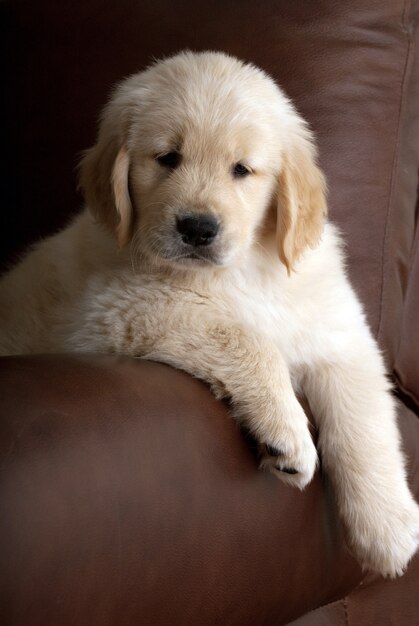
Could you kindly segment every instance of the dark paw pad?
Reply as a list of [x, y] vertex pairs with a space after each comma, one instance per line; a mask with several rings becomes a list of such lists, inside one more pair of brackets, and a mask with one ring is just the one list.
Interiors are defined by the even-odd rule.
[[277, 469], [282, 472], [293, 475], [298, 473], [298, 471], [296, 469], [292, 468], [276, 466], [276, 470]]
[[275, 457], [284, 455], [283, 454], [283, 451], [278, 448], [275, 447], [267, 444], [265, 444], [266, 453], [270, 456], [275, 456]]

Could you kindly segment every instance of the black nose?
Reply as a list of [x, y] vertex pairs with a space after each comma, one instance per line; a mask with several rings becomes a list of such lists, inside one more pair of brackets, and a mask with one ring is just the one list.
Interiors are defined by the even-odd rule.
[[219, 224], [214, 217], [207, 215], [199, 215], [197, 216], [189, 216], [181, 219], [177, 218], [177, 229], [181, 236], [184, 243], [194, 246], [205, 246], [211, 244], [216, 236], [219, 229]]

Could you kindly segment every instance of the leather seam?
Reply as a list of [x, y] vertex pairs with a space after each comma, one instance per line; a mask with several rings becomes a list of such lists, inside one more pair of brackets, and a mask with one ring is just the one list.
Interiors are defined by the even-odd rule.
[[407, 45], [406, 50], [406, 54], [400, 86], [400, 95], [394, 151], [392, 161], [388, 201], [384, 229], [384, 233], [381, 256], [381, 286], [379, 316], [376, 335], [377, 339], [380, 340], [382, 331], [383, 323], [384, 296], [387, 289], [387, 283], [384, 269], [386, 262], [388, 248], [391, 228], [390, 223], [390, 216], [393, 209], [395, 190], [395, 183], [397, 171], [398, 171], [401, 140], [402, 116], [404, 110], [408, 80], [410, 76], [412, 49], [412, 38], [406, 25], [407, 17], [410, 13], [411, 5], [411, 0], [406, 0], [402, 17], [402, 29], [406, 36]]
[[[410, 396], [413, 401], [419, 409], [419, 398], [415, 392], [407, 388], [404, 382], [397, 366], [401, 350], [402, 341], [403, 323], [404, 314], [402, 317], [402, 327], [396, 352], [395, 351], [394, 368], [394, 375], [398, 384], [398, 386], [405, 395]], [[406, 288], [406, 293], [412, 286], [412, 276], [413, 268], [416, 262], [416, 257], [419, 256], [419, 227], [416, 231], [412, 249], [409, 267], [409, 277]]]
[[349, 626], [349, 619], [348, 602], [348, 598], [346, 595], [343, 599], [343, 606], [344, 612], [345, 626]]
[[[301, 615], [298, 619], [306, 616], [316, 612], [317, 611], [336, 605], [337, 606], [341, 605], [343, 607], [345, 619], [345, 626], [349, 626], [349, 622], [347, 620], [348, 616], [347, 603], [347, 596], [322, 604], [312, 609]], [[356, 585], [353, 591], [357, 589], [359, 585]]]

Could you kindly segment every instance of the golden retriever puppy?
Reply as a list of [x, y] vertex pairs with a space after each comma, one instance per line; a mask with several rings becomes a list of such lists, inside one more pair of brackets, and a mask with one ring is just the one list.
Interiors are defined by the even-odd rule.
[[303, 489], [313, 477], [318, 457], [296, 391], [306, 393], [317, 421], [322, 462], [333, 483], [352, 548], [364, 566], [390, 576], [401, 574], [416, 550], [419, 537], [419, 509], [408, 489], [393, 401], [382, 358], [365, 321], [363, 310], [345, 275], [341, 242], [335, 228], [326, 221], [325, 181], [317, 165], [312, 135], [285, 95], [263, 71], [220, 53], [183, 53], [160, 62], [120, 83], [103, 112], [97, 144], [85, 153], [80, 166], [80, 181], [88, 208], [62, 232], [40, 243], [1, 281], [0, 350], [3, 354], [57, 351], [87, 351], [129, 355], [166, 362], [208, 382], [218, 396], [231, 396], [235, 417], [251, 431], [260, 444], [261, 464], [289, 485]]

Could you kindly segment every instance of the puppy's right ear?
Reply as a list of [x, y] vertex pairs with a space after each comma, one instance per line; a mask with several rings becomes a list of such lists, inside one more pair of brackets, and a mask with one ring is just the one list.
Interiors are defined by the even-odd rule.
[[106, 226], [115, 236], [120, 249], [127, 245], [131, 239], [133, 222], [133, 211], [129, 191], [128, 179], [129, 169], [129, 154], [126, 145], [119, 146], [116, 137], [99, 137], [98, 143], [90, 149], [85, 152], [79, 166], [79, 185], [83, 192], [88, 207], [96, 220]]

